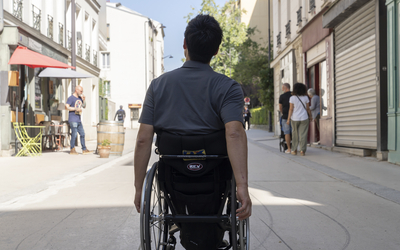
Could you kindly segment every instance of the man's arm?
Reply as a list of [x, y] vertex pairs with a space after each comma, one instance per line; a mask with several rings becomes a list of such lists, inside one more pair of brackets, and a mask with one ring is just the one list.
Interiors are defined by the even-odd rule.
[[154, 129], [152, 125], [145, 124], [141, 123], [139, 129], [139, 131], [137, 136], [135, 149], [134, 160], [135, 184], [134, 182], [136, 192], [135, 197], [134, 203], [138, 213], [140, 212], [140, 207], [142, 188], [146, 173], [148, 164], [150, 158], [151, 152], [151, 148], [153, 140], [154, 133]]
[[228, 155], [231, 163], [235, 178], [237, 187], [237, 197], [239, 201], [242, 205], [242, 207], [236, 210], [237, 215], [241, 221], [247, 218], [251, 215], [252, 207], [252, 203], [249, 195], [248, 186], [248, 176], [247, 153], [247, 137], [243, 127], [242, 123], [238, 121], [232, 121], [225, 124]]
[[83, 110], [80, 108], [71, 107], [69, 104], [65, 104], [65, 109], [69, 111], [78, 111], [79, 112]]
[[282, 104], [279, 104], [279, 109], [281, 114], [283, 114], [283, 108]]

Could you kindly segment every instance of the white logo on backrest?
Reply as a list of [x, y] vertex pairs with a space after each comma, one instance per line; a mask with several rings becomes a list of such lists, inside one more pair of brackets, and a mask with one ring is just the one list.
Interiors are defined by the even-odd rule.
[[202, 169], [203, 167], [203, 165], [199, 163], [191, 163], [187, 165], [187, 168], [192, 171], [198, 171]]

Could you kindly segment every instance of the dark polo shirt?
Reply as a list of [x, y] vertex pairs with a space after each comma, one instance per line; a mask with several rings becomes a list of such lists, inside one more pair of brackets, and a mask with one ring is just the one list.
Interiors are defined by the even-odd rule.
[[153, 80], [147, 92], [139, 122], [146, 124], [153, 125], [156, 132], [163, 130], [180, 135], [208, 134], [221, 130], [225, 128], [225, 124], [231, 121], [238, 121], [243, 122], [243, 94], [240, 84], [224, 75], [214, 72], [209, 65], [194, 61], [186, 61], [182, 67], [170, 72], [168, 72]]

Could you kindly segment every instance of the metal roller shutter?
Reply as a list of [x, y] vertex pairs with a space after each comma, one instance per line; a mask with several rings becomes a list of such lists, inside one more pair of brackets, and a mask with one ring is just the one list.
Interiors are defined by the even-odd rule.
[[375, 17], [375, 1], [371, 1], [347, 19], [335, 29], [335, 82], [336, 122], [335, 126], [336, 132], [336, 144], [340, 146], [377, 149], [377, 108], [376, 85], [376, 60]]

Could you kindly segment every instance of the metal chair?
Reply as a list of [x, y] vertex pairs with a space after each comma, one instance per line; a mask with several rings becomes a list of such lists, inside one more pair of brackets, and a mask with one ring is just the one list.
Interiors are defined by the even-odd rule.
[[[16, 157], [25, 156], [37, 156], [41, 155], [42, 151], [42, 130], [45, 126], [25, 126], [21, 123], [14, 122], [13, 124], [15, 133], [18, 140], [21, 144], [22, 145], [22, 149], [17, 153]], [[34, 137], [29, 136], [29, 134], [26, 128], [34, 128], [39, 129], [39, 133]]]

